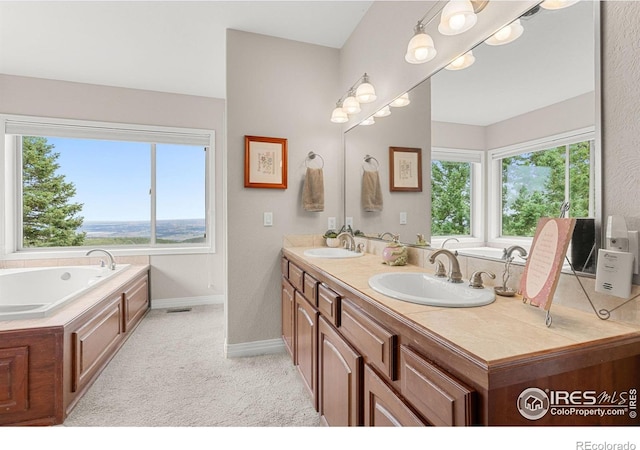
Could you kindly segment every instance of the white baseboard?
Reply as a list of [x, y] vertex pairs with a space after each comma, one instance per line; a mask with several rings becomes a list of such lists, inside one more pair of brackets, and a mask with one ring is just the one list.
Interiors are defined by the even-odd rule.
[[256, 356], [270, 354], [281, 353], [285, 351], [285, 347], [282, 338], [275, 339], [236, 344], [228, 344], [225, 338], [224, 349], [224, 354], [226, 358], [235, 358]]
[[224, 304], [225, 300], [225, 296], [222, 294], [217, 295], [178, 298], [160, 299], [151, 299], [151, 309], [160, 309], [176, 307], [182, 307], [217, 304]]

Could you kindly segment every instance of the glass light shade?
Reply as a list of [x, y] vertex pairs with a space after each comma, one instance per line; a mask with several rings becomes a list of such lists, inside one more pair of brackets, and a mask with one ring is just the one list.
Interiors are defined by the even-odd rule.
[[357, 100], [353, 95], [350, 95], [344, 100], [342, 108], [343, 110], [346, 114], [356, 114], [360, 112], [361, 110], [359, 102]]
[[374, 117], [375, 117], [379, 118], [388, 116], [392, 113], [391, 112], [389, 105], [385, 106], [381, 109], [375, 113], [374, 112]]
[[337, 106], [333, 111], [331, 117], [331, 122], [336, 123], [344, 123], [348, 121], [349, 120], [347, 115], [342, 108], [343, 107]]
[[470, 66], [475, 62], [475, 58], [471, 50], [463, 55], [457, 58], [444, 68], [450, 70], [459, 70], [464, 69]]
[[355, 97], [359, 103], [369, 103], [375, 101], [377, 97], [373, 85], [367, 82], [363, 82], [357, 88]]
[[571, 6], [580, 0], [544, 0], [539, 6], [545, 9], [552, 10], [562, 9]]
[[376, 122], [375, 121], [373, 116], [371, 116], [361, 122], [360, 125], [372, 125]]
[[472, 28], [477, 23], [477, 16], [474, 11], [472, 4], [469, 0], [450, 0], [442, 10], [441, 19], [438, 29], [439, 32], [444, 35], [455, 35], [460, 34]]
[[411, 103], [409, 97], [408, 93], [404, 93], [406, 94], [403, 94], [392, 102], [390, 104], [391, 107], [401, 107], [406, 106]]
[[405, 60], [412, 64], [419, 64], [428, 62], [436, 56], [437, 52], [434, 45], [433, 40], [429, 35], [424, 32], [424, 28], [422, 25], [418, 25], [415, 30], [416, 32], [408, 44], [407, 51], [405, 55]]
[[484, 41], [486, 44], [495, 46], [502, 45], [509, 43], [514, 41], [522, 35], [524, 30], [523, 26], [521, 24], [520, 19], [518, 19], [510, 24], [504, 27], [498, 31], [493, 35]]

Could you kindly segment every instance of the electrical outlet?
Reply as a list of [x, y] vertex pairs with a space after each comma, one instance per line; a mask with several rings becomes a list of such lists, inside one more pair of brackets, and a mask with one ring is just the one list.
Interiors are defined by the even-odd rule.
[[407, 213], [405, 212], [400, 212], [400, 225], [406, 225], [407, 223]]
[[264, 212], [263, 217], [263, 224], [265, 227], [269, 227], [273, 226], [273, 213], [271, 212]]
[[336, 218], [334, 217], [329, 217], [328, 220], [328, 229], [331, 230], [336, 230]]

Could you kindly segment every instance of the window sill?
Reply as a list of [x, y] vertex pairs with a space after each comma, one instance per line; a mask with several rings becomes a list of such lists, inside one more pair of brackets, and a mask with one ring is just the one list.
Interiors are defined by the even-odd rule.
[[[136, 248], [117, 248], [101, 247], [113, 254], [115, 257], [122, 256], [153, 256], [176, 255], [205, 254], [212, 254], [216, 253], [214, 249], [207, 246], [201, 247], [179, 247], [157, 248], [144, 247]], [[93, 246], [81, 249], [59, 250], [23, 250], [7, 254], [2, 257], [3, 260], [16, 260], [55, 259], [84, 257], [89, 250], [93, 249]]]

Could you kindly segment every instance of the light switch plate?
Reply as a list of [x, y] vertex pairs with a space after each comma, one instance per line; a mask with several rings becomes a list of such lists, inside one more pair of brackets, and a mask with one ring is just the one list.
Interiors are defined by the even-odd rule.
[[264, 212], [263, 217], [263, 224], [265, 227], [269, 227], [273, 226], [273, 213], [271, 212]]
[[329, 217], [328, 220], [328, 229], [331, 230], [336, 230], [336, 218], [334, 217]]
[[407, 213], [405, 212], [400, 212], [400, 224], [402, 225], [406, 225], [407, 223]]

